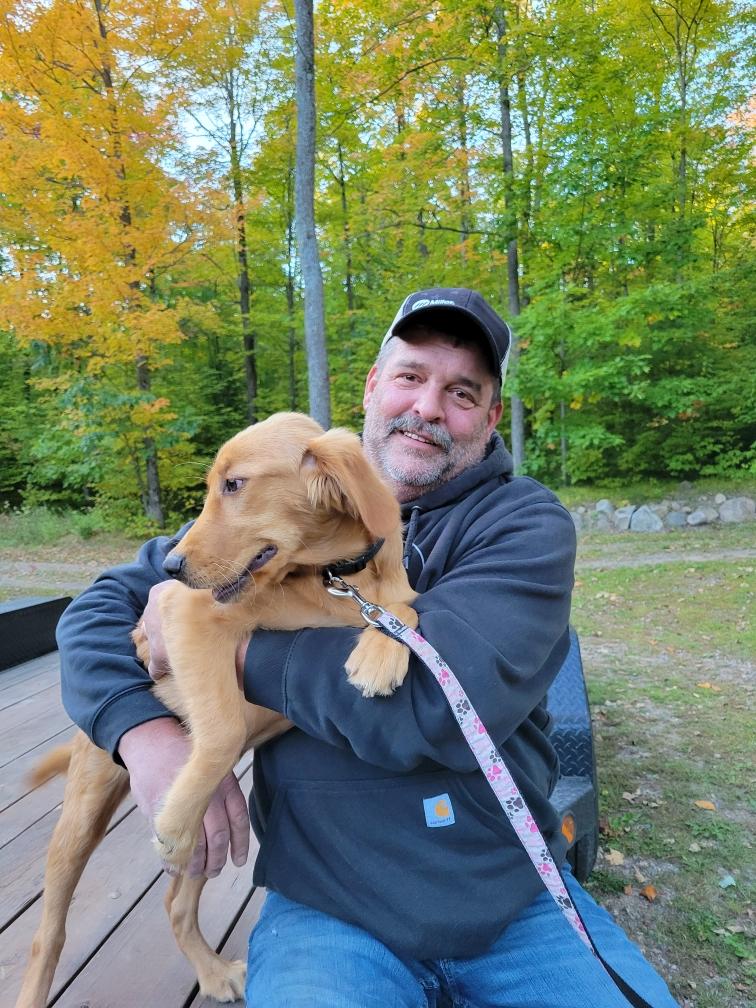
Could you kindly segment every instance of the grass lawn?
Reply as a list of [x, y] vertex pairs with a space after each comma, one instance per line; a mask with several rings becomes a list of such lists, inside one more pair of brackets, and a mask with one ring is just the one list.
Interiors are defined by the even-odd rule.
[[[602, 852], [588, 887], [640, 944], [669, 981], [677, 999], [688, 1008], [745, 1008], [753, 1003], [754, 932], [754, 828], [756, 808], [753, 699], [756, 650], [756, 558], [715, 560], [718, 551], [756, 547], [756, 525], [698, 533], [684, 540], [662, 536], [588, 537], [581, 542], [573, 620], [581, 636], [595, 728], [600, 788]], [[633, 566], [644, 554], [656, 557], [663, 550], [673, 554], [655, 562]], [[709, 559], [689, 561], [680, 552], [708, 555]]]

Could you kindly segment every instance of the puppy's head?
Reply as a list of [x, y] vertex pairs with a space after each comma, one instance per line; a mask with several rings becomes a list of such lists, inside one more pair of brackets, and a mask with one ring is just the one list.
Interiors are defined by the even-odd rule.
[[373, 540], [400, 534], [399, 505], [364, 455], [358, 437], [345, 430], [336, 429], [326, 432], [309, 416], [284, 412], [240, 432], [222, 447], [208, 475], [206, 500], [199, 518], [166, 560], [166, 569], [193, 587], [210, 588], [217, 601], [230, 602], [271, 582], [276, 583], [297, 567], [321, 566], [362, 553]]

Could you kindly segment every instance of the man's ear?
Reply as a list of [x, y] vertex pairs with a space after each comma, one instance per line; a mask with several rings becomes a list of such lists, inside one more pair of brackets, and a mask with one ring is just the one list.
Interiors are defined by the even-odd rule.
[[347, 514], [361, 521], [374, 538], [385, 538], [395, 530], [400, 520], [399, 506], [394, 496], [367, 459], [357, 436], [337, 427], [310, 441], [302, 461], [302, 473], [306, 483], [309, 498], [314, 507]]
[[374, 364], [368, 373], [366, 380], [363, 398], [363, 409], [366, 409], [371, 398], [376, 383], [378, 370], [376, 365]]
[[487, 433], [489, 438], [501, 418], [503, 410], [503, 404], [500, 401], [489, 409], [487, 421]]

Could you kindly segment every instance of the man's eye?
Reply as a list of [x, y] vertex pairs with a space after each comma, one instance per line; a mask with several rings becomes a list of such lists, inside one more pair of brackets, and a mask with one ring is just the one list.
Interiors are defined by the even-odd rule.
[[241, 478], [230, 478], [223, 481], [222, 492], [224, 494], [233, 494], [239, 491], [247, 481]]

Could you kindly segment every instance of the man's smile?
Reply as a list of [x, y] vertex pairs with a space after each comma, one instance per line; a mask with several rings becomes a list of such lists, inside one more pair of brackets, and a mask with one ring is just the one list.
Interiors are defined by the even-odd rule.
[[434, 448], [441, 450], [441, 446], [431, 439], [423, 436], [413, 431], [407, 430], [400, 430], [396, 432], [418, 443], [427, 445]]

